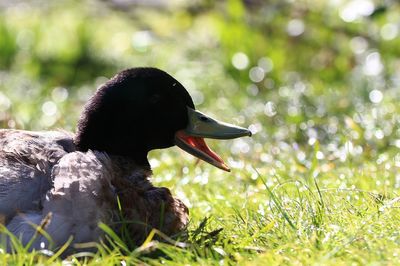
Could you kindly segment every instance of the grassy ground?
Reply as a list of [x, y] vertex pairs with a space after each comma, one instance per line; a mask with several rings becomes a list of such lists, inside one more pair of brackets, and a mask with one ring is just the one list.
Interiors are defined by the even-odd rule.
[[[222, 120], [250, 127], [255, 134], [252, 138], [208, 142], [232, 167], [232, 173], [226, 173], [198, 161], [175, 148], [151, 152], [149, 156], [154, 172], [153, 183], [167, 187], [190, 208], [189, 238], [169, 243], [156, 242], [151, 235], [141, 247], [126, 248], [126, 239], [120, 240], [111, 235], [115, 246], [107, 249], [104, 245], [97, 254], [77, 254], [62, 261], [59, 255], [44, 252], [28, 253], [20, 246], [18, 254], [7, 254], [0, 249], [0, 263], [14, 265], [58, 264], [65, 265], [119, 265], [132, 264], [171, 265], [394, 265], [400, 264], [399, 205], [400, 180], [399, 71], [398, 4], [389, 1], [383, 6], [369, 1], [358, 1], [364, 9], [349, 7], [346, 1], [335, 6], [332, 1], [318, 3], [273, 1], [246, 6], [240, 1], [231, 0], [218, 4], [208, 1], [171, 5], [161, 9], [136, 7], [126, 8], [112, 5], [110, 1], [86, 1], [80, 4], [70, 1], [60, 1], [55, 4], [36, 3], [13, 5], [2, 4], [0, 15], [0, 127], [39, 130], [59, 128], [73, 130], [83, 104], [96, 87], [119, 70], [133, 66], [156, 66], [167, 71], [184, 84], [193, 97], [197, 108]], [[347, 10], [365, 10], [359, 14]]]
[[[145, 262], [154, 265], [279, 265], [283, 264], [296, 265], [350, 265], [397, 265], [399, 261], [399, 200], [396, 196], [396, 182], [397, 168], [391, 159], [381, 163], [365, 161], [361, 164], [334, 163], [315, 159], [311, 170], [297, 166], [295, 160], [288, 158], [276, 167], [277, 160], [271, 165], [257, 166], [250, 160], [244, 160], [244, 166], [233, 170], [232, 174], [225, 174], [206, 165], [196, 166], [186, 154], [184, 162], [174, 163], [164, 162], [154, 169], [155, 183], [167, 186], [190, 207], [191, 217], [189, 240], [185, 240], [184, 246], [180, 243], [161, 243], [151, 240], [135, 250], [130, 250], [125, 247], [124, 240], [118, 241], [115, 237], [116, 247], [89, 256], [95, 257], [83, 261], [74, 257], [69, 258], [62, 263], [101, 265]], [[6, 264], [47, 264], [55, 260], [39, 253], [27, 253], [22, 251], [17, 254], [1, 254], [1, 260]], [[257, 168], [269, 171], [265, 176], [257, 174]], [[171, 153], [171, 158], [177, 158], [178, 154]], [[89, 254], [77, 254], [78, 257]]]

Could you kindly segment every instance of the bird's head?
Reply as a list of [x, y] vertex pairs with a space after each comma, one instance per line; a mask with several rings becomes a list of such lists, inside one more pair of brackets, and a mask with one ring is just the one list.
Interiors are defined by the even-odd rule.
[[209, 149], [203, 138], [228, 139], [251, 135], [250, 130], [220, 122], [196, 110], [190, 95], [180, 83], [167, 73], [155, 68], [133, 68], [121, 72], [100, 87], [87, 103], [79, 120], [75, 140], [78, 150], [85, 151], [89, 149], [103, 151], [116, 155], [130, 156], [140, 163], [147, 162], [147, 154], [149, 150], [166, 148], [176, 145], [195, 156], [215, 166], [227, 171], [230, 170], [220, 157]]

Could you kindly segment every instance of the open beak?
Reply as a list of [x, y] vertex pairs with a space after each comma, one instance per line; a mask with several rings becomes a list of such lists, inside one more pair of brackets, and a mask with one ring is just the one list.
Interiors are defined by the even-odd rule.
[[246, 136], [252, 136], [251, 132], [247, 129], [226, 123], [218, 121], [200, 112], [188, 107], [188, 113], [189, 121], [188, 125], [185, 129], [178, 131], [175, 135], [175, 144], [182, 149], [196, 157], [205, 161], [221, 169], [229, 172], [230, 170], [219, 155], [214, 152], [208, 147], [203, 138], [222, 139], [231, 139]]

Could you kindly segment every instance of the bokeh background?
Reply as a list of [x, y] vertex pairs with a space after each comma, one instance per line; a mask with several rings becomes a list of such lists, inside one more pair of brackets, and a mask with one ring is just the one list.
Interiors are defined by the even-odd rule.
[[[315, 177], [323, 188], [363, 189], [382, 194], [397, 194], [400, 184], [400, 128], [399, 104], [400, 96], [400, 4], [396, 1], [349, 0], [305, 1], [279, 0], [228, 0], [222, 1], [200, 0], [186, 1], [182, 0], [26, 1], [0, 0], [0, 127], [36, 130], [44, 130], [61, 128], [73, 131], [83, 105], [97, 87], [122, 69], [138, 66], [155, 66], [168, 72], [183, 84], [193, 97], [197, 108], [221, 120], [250, 127], [255, 136], [231, 141], [209, 141], [211, 147], [225, 158], [234, 171], [228, 175], [173, 148], [166, 151], [154, 151], [150, 155], [156, 183], [170, 186], [193, 210], [194, 219], [210, 215], [223, 216], [224, 208], [230, 204], [229, 191], [235, 189], [247, 204], [263, 216], [268, 208], [268, 201], [251, 200], [263, 185], [258, 176], [264, 177], [268, 185], [273, 186], [286, 180], [305, 181]], [[218, 192], [217, 203], [208, 201], [207, 195], [190, 191], [211, 191], [210, 184], [224, 184], [227, 193]]]
[[[380, 151], [400, 144], [398, 107], [400, 76], [399, 6], [396, 1], [355, 0], [351, 1], [263, 1], [259, 0], [195, 1], [137, 0], [93, 1], [0, 1], [0, 123], [2, 127], [37, 129], [60, 127], [73, 130], [82, 105], [97, 86], [122, 69], [137, 66], [156, 66], [169, 72], [184, 84], [193, 97], [198, 108], [213, 113], [221, 119], [249, 126], [256, 135], [252, 140], [246, 139], [236, 141], [231, 148], [234, 154], [254, 154], [267, 164], [279, 149], [293, 148], [294, 143], [299, 145], [298, 149], [312, 145], [317, 140], [327, 145], [327, 156], [341, 160], [367, 152], [373, 157]], [[298, 155], [298, 161], [305, 162], [305, 155]], [[274, 143], [275, 152], [271, 151], [269, 143]]]

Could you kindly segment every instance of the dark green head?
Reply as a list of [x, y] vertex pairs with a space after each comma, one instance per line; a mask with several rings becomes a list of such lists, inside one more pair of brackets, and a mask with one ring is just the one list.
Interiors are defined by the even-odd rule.
[[187, 107], [195, 108], [190, 96], [183, 86], [171, 76], [165, 72], [155, 68], [133, 68], [121, 72], [99, 88], [87, 103], [79, 120], [75, 142], [79, 150], [84, 151], [90, 149], [104, 151], [113, 154], [130, 156], [139, 158], [147, 155], [148, 150], [166, 148], [174, 145], [174, 136], [177, 131], [185, 128], [188, 122]]
[[176, 145], [188, 152], [224, 170], [229, 170], [220, 157], [210, 150], [204, 141], [202, 137], [222, 139], [229, 139], [252, 134], [248, 130], [224, 123], [219, 122], [195, 110], [193, 102], [187, 91], [180, 83], [167, 73], [155, 68], [133, 68], [121, 72], [99, 88], [86, 105], [78, 123], [76, 136], [74, 141], [78, 150], [85, 151], [89, 149], [102, 151], [115, 155], [127, 156], [135, 159], [138, 164], [147, 164], [147, 154], [150, 150], [170, 147]]

